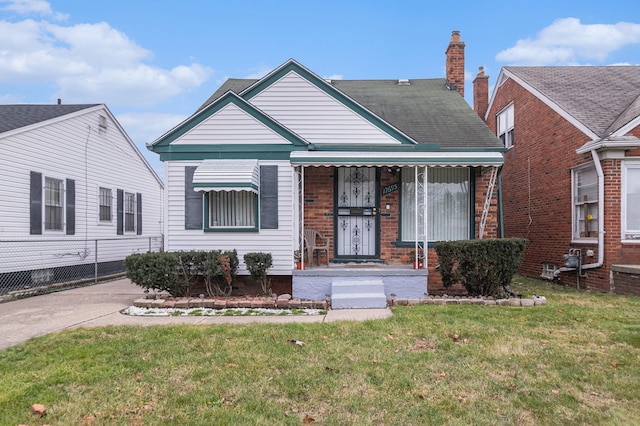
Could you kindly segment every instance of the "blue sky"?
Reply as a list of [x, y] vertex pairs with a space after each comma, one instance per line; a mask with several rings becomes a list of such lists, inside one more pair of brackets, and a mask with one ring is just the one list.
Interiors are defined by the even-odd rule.
[[[0, 0], [0, 103], [55, 103], [59, 97], [63, 103], [106, 103], [154, 168], [163, 176], [162, 165], [144, 146], [193, 113], [227, 78], [258, 78], [292, 57], [323, 78], [365, 79], [444, 78], [445, 50], [453, 30], [459, 30], [465, 45], [467, 88], [482, 65], [492, 87], [503, 65], [640, 65], [640, 3], [636, 0], [604, 1], [512, 1], [346, 0], [208, 0], [111, 0], [102, 2], [69, 0]], [[467, 101], [472, 105], [471, 90], [467, 90]]]

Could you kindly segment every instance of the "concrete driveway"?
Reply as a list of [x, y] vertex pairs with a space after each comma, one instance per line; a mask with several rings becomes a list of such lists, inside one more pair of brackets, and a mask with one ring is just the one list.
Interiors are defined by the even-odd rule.
[[193, 324], [208, 325], [228, 323], [242, 324], [257, 323], [321, 322], [343, 321], [360, 321], [384, 318], [391, 316], [390, 309], [363, 309], [329, 310], [326, 315], [300, 316], [215, 316], [188, 316], [173, 317], [130, 316], [119, 312], [132, 305], [134, 300], [144, 297], [144, 291], [126, 278], [89, 286], [2, 303], [0, 303], [0, 350], [19, 344], [31, 338], [68, 329], [113, 325], [126, 325], [139, 326], [177, 324]]

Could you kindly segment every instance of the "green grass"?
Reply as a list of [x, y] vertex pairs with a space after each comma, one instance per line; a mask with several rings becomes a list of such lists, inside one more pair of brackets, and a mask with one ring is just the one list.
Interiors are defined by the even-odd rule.
[[[385, 320], [317, 324], [115, 327], [71, 330], [38, 338], [0, 352], [0, 425], [31, 424], [72, 425], [88, 424], [149, 425], [175, 424], [230, 425], [299, 425], [305, 423], [336, 425], [510, 424], [515, 425], [561, 424], [618, 425], [640, 424], [640, 298], [587, 293], [517, 277], [512, 288], [526, 295], [546, 295], [549, 304], [532, 308], [462, 305], [424, 305], [395, 308], [393, 317]], [[33, 402], [47, 406], [47, 416], [40, 419], [29, 412]], [[289, 343], [293, 339], [305, 342], [304, 347]]]

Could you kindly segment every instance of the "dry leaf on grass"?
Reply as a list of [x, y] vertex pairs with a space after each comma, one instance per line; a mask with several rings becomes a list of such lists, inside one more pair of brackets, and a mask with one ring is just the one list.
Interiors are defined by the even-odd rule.
[[303, 422], [304, 424], [308, 424], [315, 423], [315, 419], [306, 414], [305, 415], [303, 419]]

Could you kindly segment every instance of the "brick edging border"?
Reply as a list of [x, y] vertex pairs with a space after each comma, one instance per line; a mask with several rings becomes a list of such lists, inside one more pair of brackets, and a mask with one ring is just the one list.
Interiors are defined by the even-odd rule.
[[[264, 297], [240, 299], [226, 298], [203, 298], [193, 297], [158, 299], [141, 298], [134, 301], [133, 306], [141, 308], [172, 308], [185, 309], [198, 308], [221, 309], [248, 308], [279, 309], [318, 309], [325, 310], [330, 309], [330, 303], [325, 300], [305, 300], [293, 298], [289, 295], [281, 295], [276, 297]], [[444, 305], [479, 305], [490, 306], [494, 305], [530, 307], [548, 304], [545, 296], [535, 296], [531, 298], [514, 298], [502, 299], [471, 297], [454, 297], [430, 296], [423, 299], [408, 299], [402, 298], [388, 299], [386, 304], [390, 307], [395, 306], [410, 306], [423, 304]]]

